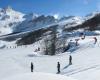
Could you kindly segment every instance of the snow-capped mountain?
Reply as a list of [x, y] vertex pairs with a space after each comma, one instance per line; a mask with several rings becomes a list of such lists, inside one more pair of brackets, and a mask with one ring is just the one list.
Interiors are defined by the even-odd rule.
[[24, 32], [37, 30], [43, 28], [49, 27], [53, 25], [57, 25], [61, 28], [65, 28], [66, 29], [70, 28], [73, 29], [71, 28], [75, 29], [73, 28], [77, 29], [77, 27], [80, 28], [79, 26], [84, 24], [86, 21], [90, 20], [95, 17], [95, 16], [100, 14], [100, 12], [93, 12], [92, 14], [88, 15], [87, 16], [83, 18], [84, 17], [74, 16], [65, 16], [58, 19], [56, 18], [52, 15], [40, 15], [32, 13], [28, 14], [24, 14], [20, 12], [14, 10], [10, 7], [9, 6], [5, 8], [0, 8], [0, 35], [4, 35], [16, 32]]
[[83, 23], [85, 21], [81, 18], [83, 17], [75, 16], [70, 16], [66, 17], [62, 17], [59, 21], [59, 25], [65, 25], [66, 28], [75, 26]]
[[22, 17], [24, 18], [28, 21], [36, 19], [39, 15], [38, 14], [30, 13], [28, 14], [27, 14], [24, 16]]
[[9, 6], [7, 7], [2, 9], [1, 7], [0, 10], [0, 26], [1, 24], [0, 29], [0, 35], [4, 35], [9, 34], [15, 32], [21, 32], [25, 31], [23, 32], [35, 30], [42, 28], [44, 28], [48, 26], [49, 28], [49, 25], [55, 24], [62, 25], [67, 25], [69, 26], [75, 24], [80, 24], [82, 23], [82, 19], [79, 17], [72, 16], [64, 17], [60, 18], [62, 19], [57, 19], [53, 16], [49, 15], [45, 16], [46, 15], [40, 15], [32, 13], [28, 14], [24, 14], [20, 12], [14, 10], [10, 7]]
[[[21, 32], [25, 31], [23, 32], [27, 31], [38, 30], [38, 29], [47, 27], [47, 26], [52, 24], [55, 23], [56, 23], [56, 19], [52, 16], [48, 16], [42, 15], [39, 16], [35, 15], [30, 15], [30, 14], [26, 16], [26, 19], [27, 20], [25, 20], [18, 26], [14, 29], [14, 32]], [[33, 16], [31, 17], [27, 17], [28, 16]]]
[[91, 13], [87, 15], [86, 15], [84, 19], [87, 20], [88, 20], [96, 16], [96, 15], [100, 15], [100, 12], [98, 11], [96, 11]]
[[24, 14], [14, 10], [10, 7], [9, 6], [7, 7], [2, 9], [1, 7], [0, 12], [0, 35], [3, 35], [8, 34], [13, 32], [13, 28], [15, 27], [24, 20], [26, 19], [23, 18]]

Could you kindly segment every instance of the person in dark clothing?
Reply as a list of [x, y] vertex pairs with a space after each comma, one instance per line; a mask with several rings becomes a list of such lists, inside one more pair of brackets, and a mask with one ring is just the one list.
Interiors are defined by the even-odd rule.
[[72, 56], [70, 54], [69, 59], [69, 65], [72, 65]]
[[60, 73], [60, 64], [61, 63], [57, 62], [57, 70], [58, 72], [56, 73]]
[[32, 62], [31, 63], [31, 72], [33, 72], [34, 66]]
[[79, 39], [75, 39], [76, 43], [76, 46], [80, 45], [78, 43]]
[[97, 38], [95, 36], [94, 38], [94, 44], [98, 43], [97, 42]]

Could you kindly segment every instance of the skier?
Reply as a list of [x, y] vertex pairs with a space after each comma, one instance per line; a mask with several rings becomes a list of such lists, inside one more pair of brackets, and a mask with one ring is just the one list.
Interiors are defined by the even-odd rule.
[[98, 38], [94, 37], [95, 42], [93, 43], [96, 44], [97, 43], [97, 39]]
[[34, 68], [32, 61], [31, 63], [31, 72], [33, 72], [33, 68]]
[[69, 59], [69, 65], [72, 65], [72, 56], [70, 54]]
[[38, 46], [38, 51], [40, 51], [40, 48]]
[[76, 43], [76, 46], [80, 45], [78, 43], [79, 39], [75, 39]]
[[57, 70], [58, 72], [56, 73], [60, 73], [60, 64], [61, 63], [57, 62]]
[[81, 37], [82, 41], [83, 40], [85, 39], [85, 35], [84, 33]]

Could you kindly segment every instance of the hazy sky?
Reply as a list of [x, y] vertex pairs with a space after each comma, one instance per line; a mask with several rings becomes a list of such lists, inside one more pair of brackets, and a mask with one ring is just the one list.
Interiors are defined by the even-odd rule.
[[12, 7], [14, 9], [18, 11], [20, 11], [24, 13], [28, 13], [32, 12], [40, 14], [48, 14], [46, 15], [50, 14], [63, 15], [76, 15], [83, 16], [87, 14], [98, 10], [99, 12], [100, 10], [100, 0], [0, 0], [0, 5], [1, 9], [3, 7], [9, 6], [8, 5]]

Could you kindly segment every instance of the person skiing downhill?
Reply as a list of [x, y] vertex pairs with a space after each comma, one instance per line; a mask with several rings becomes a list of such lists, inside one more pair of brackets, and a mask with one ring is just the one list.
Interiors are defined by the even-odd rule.
[[72, 65], [72, 56], [70, 54], [69, 59], [69, 65]]
[[57, 62], [57, 70], [58, 72], [56, 73], [60, 73], [60, 64], [61, 63]]
[[31, 72], [33, 72], [34, 66], [32, 62], [31, 63]]

